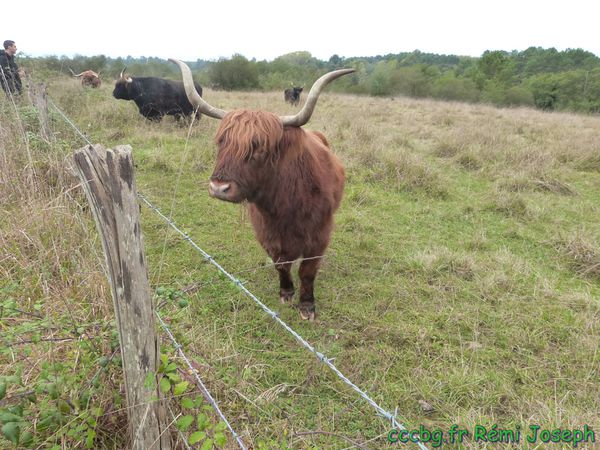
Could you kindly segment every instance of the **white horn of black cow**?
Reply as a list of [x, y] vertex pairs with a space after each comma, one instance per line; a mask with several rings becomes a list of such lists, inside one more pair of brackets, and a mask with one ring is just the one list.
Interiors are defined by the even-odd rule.
[[309, 92], [305, 103], [301, 110], [296, 115], [282, 116], [280, 118], [284, 126], [290, 126], [301, 127], [309, 121], [311, 117], [317, 102], [319, 96], [324, 87], [332, 81], [344, 75], [355, 72], [355, 69], [340, 69], [326, 74], [321, 77], [314, 83]]
[[125, 66], [121, 72], [119, 78], [122, 79], [124, 74], [127, 67]]
[[187, 65], [183, 62], [175, 59], [169, 58], [170, 61], [178, 65], [181, 70], [185, 91], [189, 101], [195, 109], [197, 109], [202, 113], [210, 117], [217, 119], [222, 119], [228, 113], [226, 111], [212, 106], [202, 99], [196, 90], [191, 71]]

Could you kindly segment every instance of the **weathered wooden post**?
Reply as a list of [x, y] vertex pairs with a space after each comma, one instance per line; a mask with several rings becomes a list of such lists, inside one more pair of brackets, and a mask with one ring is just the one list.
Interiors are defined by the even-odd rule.
[[120, 341], [127, 398], [132, 449], [142, 450], [157, 449], [170, 449], [170, 437], [166, 427], [166, 411], [161, 398], [157, 382], [151, 390], [144, 386], [148, 374], [156, 374], [160, 361], [159, 342], [155, 327], [154, 304], [150, 291], [140, 225], [140, 217], [133, 172], [131, 146], [118, 146], [114, 149], [106, 149], [101, 145], [87, 146], [75, 151], [74, 159], [101, 236], [107, 265]]
[[46, 86], [43, 82], [38, 84], [31, 84], [30, 88], [32, 92], [32, 102], [37, 111], [40, 124], [40, 136], [47, 142], [53, 142], [53, 135], [49, 123], [48, 108]]

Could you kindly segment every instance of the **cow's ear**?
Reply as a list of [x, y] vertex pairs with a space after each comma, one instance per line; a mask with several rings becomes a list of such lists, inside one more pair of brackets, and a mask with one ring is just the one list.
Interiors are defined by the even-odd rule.
[[132, 81], [133, 81], [131, 77], [128, 77], [126, 80], [127, 83], [132, 83]]

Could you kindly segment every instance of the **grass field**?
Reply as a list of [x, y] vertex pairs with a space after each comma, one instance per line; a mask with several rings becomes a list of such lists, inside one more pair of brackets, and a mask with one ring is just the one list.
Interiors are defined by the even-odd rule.
[[[168, 118], [157, 124], [144, 121], [133, 103], [113, 100], [108, 81], [98, 90], [82, 89], [74, 80], [48, 79], [48, 96], [92, 142], [110, 146], [129, 143], [133, 148], [138, 189], [216, 260], [313, 345], [330, 358], [345, 375], [409, 428], [448, 431], [454, 423], [472, 433], [461, 445], [442, 444], [440, 448], [571, 448], [566, 444], [522, 443], [516, 444], [475, 442], [471, 436], [477, 425], [512, 430], [538, 424], [543, 429], [583, 429], [585, 424], [599, 433], [600, 237], [600, 117], [421, 100], [322, 94], [308, 129], [323, 131], [347, 170], [347, 183], [331, 244], [316, 282], [318, 321], [302, 322], [294, 309], [279, 304], [277, 273], [255, 239], [244, 207], [208, 198], [207, 183], [214, 162], [216, 121], [205, 117], [191, 129]], [[0, 382], [7, 389], [0, 411], [6, 413], [33, 392], [20, 433], [32, 432], [31, 448], [82, 448], [122, 448], [125, 416], [110, 292], [104, 277], [101, 247], [86, 201], [69, 164], [72, 151], [86, 144], [57, 112], [50, 110], [56, 140], [48, 144], [39, 137], [37, 115], [24, 97], [15, 106], [3, 97], [0, 102], [0, 287], [2, 344]], [[142, 222], [152, 288], [156, 290], [161, 312], [238, 433], [254, 448], [398, 448], [387, 441], [391, 428], [370, 406], [292, 338], [148, 208], [142, 206]], [[291, 112], [281, 93], [205, 91], [205, 98], [216, 107], [266, 109], [283, 115]], [[184, 367], [165, 335], [162, 352], [180, 367]], [[224, 448], [236, 448], [230, 435]], [[576, 448], [597, 448], [589, 441]]]

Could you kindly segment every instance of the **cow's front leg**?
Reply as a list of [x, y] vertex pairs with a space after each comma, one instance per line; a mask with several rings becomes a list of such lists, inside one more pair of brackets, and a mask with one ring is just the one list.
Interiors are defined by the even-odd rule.
[[293, 283], [291, 275], [291, 270], [292, 262], [287, 262], [285, 263], [276, 263], [276, 267], [278, 271], [279, 275], [280, 285], [280, 300], [282, 304], [284, 304], [292, 301], [295, 292]]
[[300, 294], [299, 312], [302, 319], [313, 321], [315, 318], [316, 311], [315, 307], [314, 288], [314, 282], [320, 263], [320, 259], [312, 259], [308, 260], [303, 260], [300, 265], [299, 274], [301, 283]]

